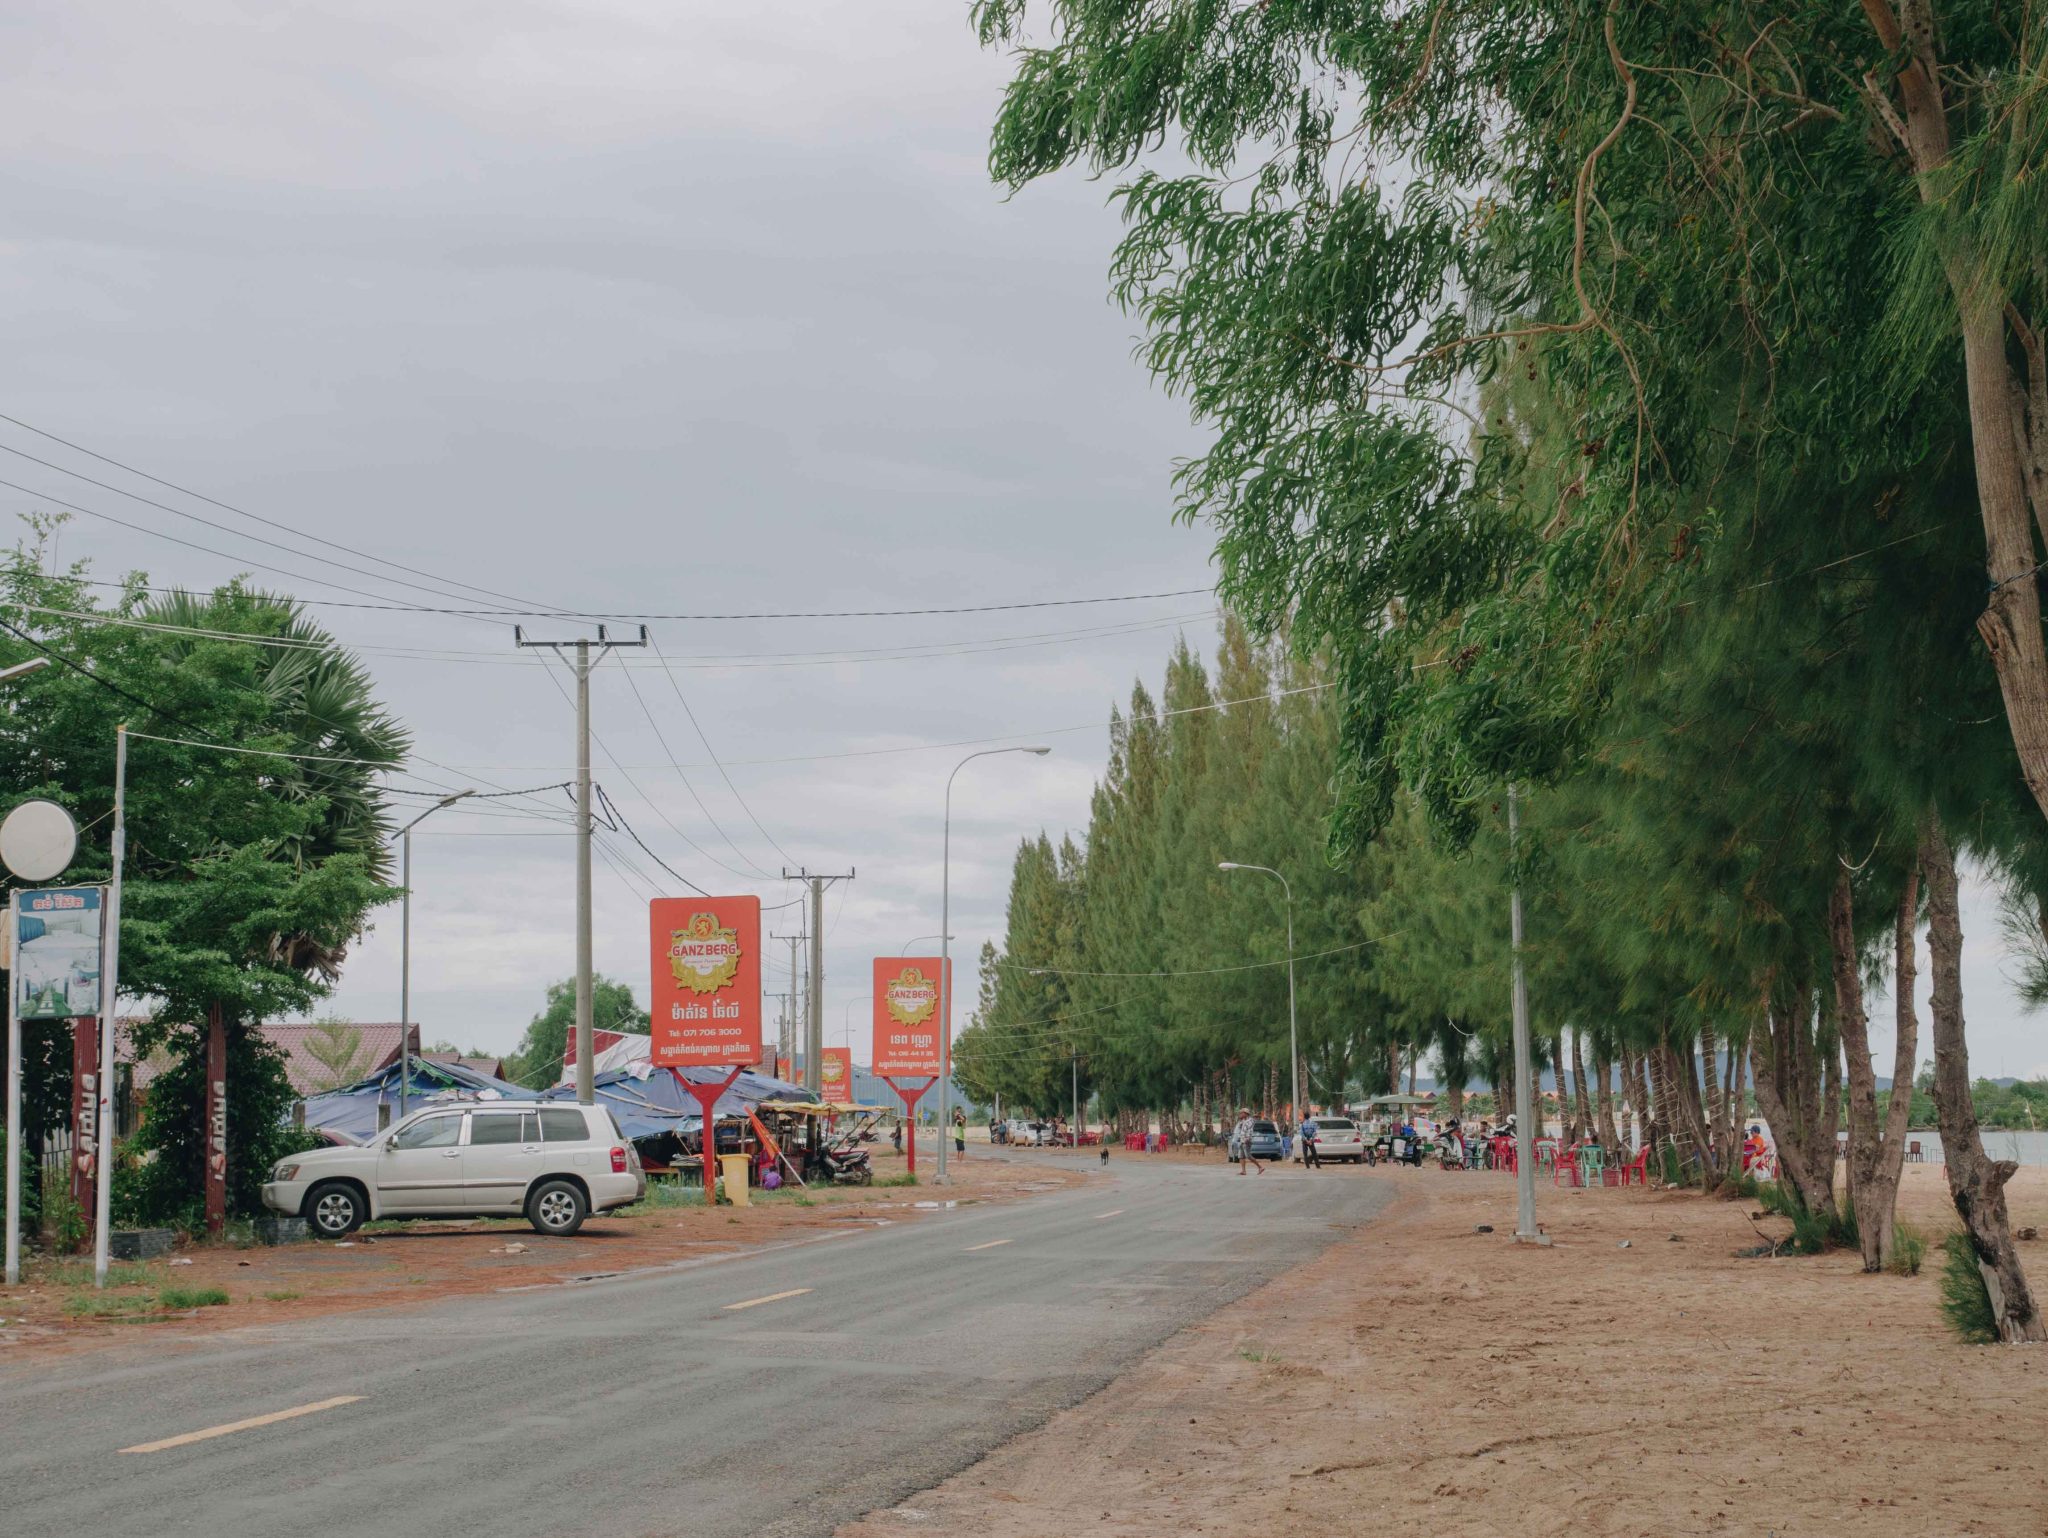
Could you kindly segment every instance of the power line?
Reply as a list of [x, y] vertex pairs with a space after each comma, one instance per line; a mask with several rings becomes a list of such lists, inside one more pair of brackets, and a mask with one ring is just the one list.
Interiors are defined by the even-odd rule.
[[665, 872], [697, 894], [708, 897], [714, 895], [677, 871], [653, 851], [633, 828], [601, 786], [597, 785], [594, 789], [600, 803], [610, 818]]
[[[150, 482], [251, 521], [291, 534], [296, 538], [356, 556], [398, 570], [429, 578], [439, 586], [434, 589], [364, 571], [358, 574], [447, 597], [450, 587], [518, 605], [528, 601], [384, 558], [367, 551], [298, 530], [282, 522], [246, 510], [125, 463], [1, 412], [0, 420]], [[2, 443], [0, 449], [101, 488], [230, 533], [284, 550], [290, 548], [230, 528], [84, 475], [79, 472], [25, 453]], [[555, 612], [550, 610], [518, 610], [522, 614], [539, 614]]]
[[657, 641], [651, 639], [655, 655], [670, 683], [677, 698], [692, 726], [731, 793], [769, 845], [790, 864], [800, 863], [790, 856], [768, 832], [745, 799], [741, 795], [698, 721]]
[[[589, 734], [591, 740], [605, 757], [625, 778], [636, 794], [642, 798], [683, 842], [710, 862], [746, 881], [756, 879], [745, 872], [727, 864], [700, 845], [669, 818], [660, 804], [647, 794], [627, 768], [619, 761], [599, 734], [593, 729]], [[547, 672], [548, 678], [567, 703], [571, 703], [562, 684], [550, 668]], [[703, 894], [703, 889], [678, 876], [686, 884]], [[770, 879], [764, 871], [756, 871], [761, 879]]]
[[[1214, 597], [1214, 588], [1192, 588], [1065, 599], [1010, 601], [981, 604], [897, 609], [720, 612], [645, 612], [581, 611], [563, 608], [531, 609], [446, 607], [378, 601], [360, 602], [309, 598], [303, 601], [324, 607], [490, 619], [539, 617], [593, 621], [737, 622], [783, 620], [922, 617], [1005, 612], [1154, 601], [1197, 596]], [[0, 479], [0, 485], [33, 496], [41, 496], [71, 510], [117, 522], [110, 516]], [[192, 545], [229, 561], [240, 561], [237, 556]], [[88, 585], [126, 588], [128, 584], [88, 581]], [[140, 591], [169, 592], [177, 590], [140, 586]], [[358, 591], [338, 584], [322, 583], [348, 593]], [[144, 533], [157, 533], [145, 527], [123, 524]], [[381, 595], [358, 593], [361, 598], [379, 599]]]
[[[229, 535], [284, 552], [295, 557], [311, 556], [328, 561], [342, 570], [377, 581], [429, 594], [436, 597], [455, 598], [461, 596], [440, 587], [434, 587], [396, 577], [386, 577], [382, 573], [317, 555], [266, 537], [239, 531], [219, 522], [91, 477], [66, 467], [30, 454], [0, 442], [0, 450], [61, 474], [65, 474], [96, 487]], [[380, 558], [313, 536], [300, 536], [342, 550], [385, 564], [397, 566], [398, 563], [382, 562]], [[529, 610], [502, 610], [505, 614], [524, 616]], [[12, 420], [1, 415], [0, 420]], [[401, 566], [402, 571], [413, 569]], [[258, 519], [267, 524], [271, 520]], [[187, 493], [196, 496], [202, 495], [197, 493]], [[461, 588], [468, 585], [457, 583]], [[92, 514], [99, 517], [105, 514]], [[281, 528], [285, 525], [272, 525]]]
[[647, 704], [636, 682], [627, 673], [626, 681], [654, 734], [663, 752], [669, 757], [671, 766], [699, 808], [715, 831], [741, 860], [754, 867], [763, 879], [769, 879], [768, 873], [746, 855], [715, 818], [687, 774], [676, 760], [676, 756], [670, 747], [656, 717]]
[[[756, 653], [703, 653], [636, 664], [619, 658], [622, 669], [662, 667], [672, 680], [674, 666], [697, 671], [749, 670], [858, 665], [863, 663], [939, 659], [1035, 647], [1083, 639], [1148, 633], [1206, 617], [1204, 611], [1112, 625], [988, 638], [956, 638], [947, 641], [825, 651]], [[295, 637], [254, 635], [237, 631], [181, 625], [110, 611], [78, 610], [5, 598], [0, 603], [25, 613], [44, 614], [84, 623], [115, 626], [280, 650], [317, 650], [327, 643]], [[496, 651], [354, 642], [348, 648], [356, 653], [414, 660], [504, 667], [525, 665]], [[323, 601], [288, 596], [293, 605], [318, 605]]]
[[[98, 519], [146, 536], [159, 539], [226, 560], [243, 567], [259, 570], [370, 599], [379, 599], [385, 596], [326, 579], [242, 558], [160, 530], [153, 529], [58, 496], [0, 478], [0, 486], [89, 517]], [[478, 618], [487, 613], [496, 618], [512, 617], [505, 611], [474, 611]], [[459, 614], [465, 611], [421, 611]]]

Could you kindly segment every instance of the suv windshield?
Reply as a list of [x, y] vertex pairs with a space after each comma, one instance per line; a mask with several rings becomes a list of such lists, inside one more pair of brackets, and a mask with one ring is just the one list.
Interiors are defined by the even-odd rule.
[[1273, 1122], [1265, 1120], [1255, 1120], [1252, 1125], [1251, 1132], [1261, 1134], [1277, 1134], [1277, 1128]]
[[1354, 1123], [1346, 1118], [1315, 1118], [1316, 1124], [1320, 1130], [1350, 1130], [1354, 1129]]

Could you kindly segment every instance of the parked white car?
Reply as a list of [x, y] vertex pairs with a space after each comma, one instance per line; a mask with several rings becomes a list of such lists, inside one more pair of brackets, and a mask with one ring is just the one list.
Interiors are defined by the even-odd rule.
[[340, 1239], [369, 1219], [524, 1215], [542, 1235], [574, 1234], [589, 1214], [629, 1205], [645, 1195], [646, 1179], [636, 1151], [603, 1106], [504, 1104], [431, 1105], [360, 1147], [325, 1148], [291, 1156], [277, 1163], [262, 1191], [266, 1206], [282, 1214], [305, 1217], [316, 1238]]
[[1318, 1116], [1313, 1118], [1318, 1132], [1317, 1155], [1319, 1162], [1348, 1161], [1364, 1164], [1366, 1156], [1363, 1133], [1355, 1120], [1339, 1116]]

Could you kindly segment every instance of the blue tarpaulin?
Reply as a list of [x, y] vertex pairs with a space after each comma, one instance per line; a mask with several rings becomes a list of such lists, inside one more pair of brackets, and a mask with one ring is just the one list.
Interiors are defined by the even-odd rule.
[[[638, 1063], [632, 1067], [598, 1074], [594, 1080], [595, 1100], [609, 1109], [625, 1137], [637, 1141], [670, 1133], [695, 1135], [701, 1122], [697, 1100], [675, 1075], [696, 1083], [716, 1083], [724, 1080], [725, 1070], [652, 1068]], [[764, 1100], [805, 1098], [802, 1087], [765, 1075], [745, 1070], [716, 1103], [718, 1117], [739, 1117]], [[576, 1092], [573, 1086], [561, 1086], [548, 1091], [546, 1099], [574, 1101]]]
[[[339, 1136], [358, 1144], [368, 1142], [378, 1132], [378, 1106], [388, 1102], [392, 1119], [397, 1120], [401, 1069], [396, 1061], [350, 1086], [309, 1097], [305, 1102], [307, 1128]], [[487, 1100], [534, 1101], [543, 1098], [540, 1092], [485, 1075], [457, 1064], [437, 1063], [413, 1057], [408, 1088], [408, 1113], [436, 1100]]]

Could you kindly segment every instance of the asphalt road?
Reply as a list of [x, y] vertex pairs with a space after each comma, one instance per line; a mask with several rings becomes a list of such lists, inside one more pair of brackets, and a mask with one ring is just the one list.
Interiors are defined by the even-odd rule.
[[[0, 1529], [9, 1532], [414, 1535], [811, 1535], [927, 1488], [1106, 1385], [1147, 1349], [1366, 1221], [1385, 1204], [1386, 1184], [1348, 1169], [1261, 1175], [1118, 1156], [1082, 1188], [1003, 1205], [976, 1205], [694, 1266], [364, 1315], [117, 1348], [0, 1368]], [[349, 1396], [353, 1401], [152, 1451], [123, 1451]]]

